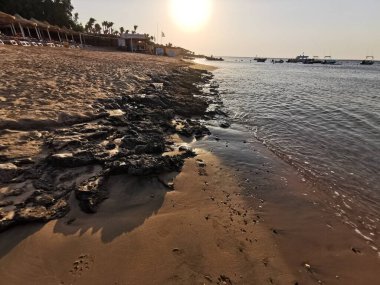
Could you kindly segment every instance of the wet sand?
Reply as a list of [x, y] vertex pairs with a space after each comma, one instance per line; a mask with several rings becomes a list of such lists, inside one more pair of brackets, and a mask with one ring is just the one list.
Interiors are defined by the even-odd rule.
[[198, 70], [202, 70], [213, 71], [217, 69], [217, 67], [210, 65], [203, 64], [197, 63], [191, 60], [182, 60], [185, 62], [190, 64], [190, 68], [192, 68]]
[[[326, 284], [376, 284], [380, 258], [370, 245], [339, 221], [323, 204], [323, 200], [286, 164], [277, 158], [257, 142], [235, 129], [226, 130], [210, 126], [212, 135], [198, 138], [173, 135], [171, 148], [166, 146], [166, 155], [177, 155], [179, 146], [185, 144], [193, 148], [198, 156], [186, 159], [182, 171], [139, 176], [128, 174], [111, 175], [104, 185], [110, 196], [101, 202], [93, 214], [84, 213], [73, 192], [69, 192], [68, 200], [69, 210], [60, 218], [44, 223], [32, 223], [17, 225], [0, 233], [0, 283], [9, 284]], [[183, 67], [183, 63], [169, 59], [109, 52], [38, 50], [29, 58], [23, 49], [0, 48], [7, 60], [1, 63], [15, 66], [11, 74], [2, 73], [2, 99], [1, 106], [2, 132], [0, 137], [2, 159], [30, 157], [37, 161], [49, 152], [40, 136], [48, 136], [44, 133], [65, 127], [71, 131], [54, 136], [60, 144], [70, 139], [72, 126], [85, 122], [85, 128], [98, 124], [99, 108], [93, 107], [97, 99], [111, 99], [116, 95], [138, 93], [152, 82], [152, 77], [169, 75], [176, 69]], [[99, 165], [72, 170], [68, 173], [83, 180], [102, 171]], [[49, 67], [54, 69], [55, 78], [50, 86], [40, 77], [49, 75]], [[40, 60], [45, 61], [41, 68], [45, 71], [35, 74], [32, 67]], [[79, 130], [75, 129], [75, 140], [84, 136]], [[183, 85], [180, 90], [173, 87], [173, 92], [186, 89], [190, 85]], [[53, 57], [56, 64], [46, 65]], [[120, 122], [112, 115], [108, 120]], [[178, 120], [176, 127], [187, 122]], [[9, 190], [2, 185], [2, 194]], [[173, 85], [182, 85], [177, 81], [171, 81]], [[178, 95], [179, 101], [187, 99]], [[63, 69], [67, 71], [57, 78]], [[49, 96], [42, 92], [47, 88]], [[58, 109], [65, 114], [60, 117]]]
[[[169, 192], [154, 178], [137, 179], [125, 176], [115, 176], [109, 182], [111, 195], [100, 207], [99, 211], [94, 215], [85, 214], [77, 208], [73, 208], [65, 218], [42, 225], [31, 225], [15, 228], [1, 234], [1, 247], [0, 274], [5, 284], [24, 284], [27, 279], [29, 284], [226, 284], [267, 284], [268, 280], [281, 280], [281, 284], [291, 284], [295, 280], [280, 256], [275, 243], [269, 231], [258, 223], [254, 212], [244, 205], [237, 182], [215, 156], [199, 149], [197, 158], [187, 160], [183, 171], [177, 175], [174, 184], [174, 190]], [[200, 167], [196, 159], [206, 161], [206, 166]], [[270, 264], [265, 263], [269, 257]]]
[[[377, 230], [371, 240], [365, 239], [350, 226], [344, 223], [339, 215], [326, 201], [325, 194], [317, 189], [300, 175], [296, 170], [273, 154], [253, 137], [249, 137], [245, 131], [240, 126], [234, 125], [229, 130], [220, 129], [215, 122], [211, 122], [210, 129], [213, 135], [204, 140], [197, 142], [196, 146], [212, 151], [226, 165], [230, 167], [232, 173], [240, 182], [242, 196], [247, 205], [251, 206], [256, 214], [260, 216], [261, 226], [271, 233], [284, 261], [299, 284], [377, 284], [380, 265], [380, 255], [377, 247], [378, 241]], [[283, 284], [281, 280], [275, 280], [272, 284]]]

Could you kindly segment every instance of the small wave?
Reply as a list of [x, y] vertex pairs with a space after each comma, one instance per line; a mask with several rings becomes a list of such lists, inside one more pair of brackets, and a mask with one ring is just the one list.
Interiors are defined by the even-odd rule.
[[235, 123], [245, 126], [261, 142], [283, 160], [297, 169], [305, 178], [325, 191], [331, 197], [339, 200], [334, 203], [340, 206], [339, 213], [349, 221], [354, 221], [356, 218], [353, 213], [360, 213], [362, 217], [375, 217], [380, 215], [380, 165], [377, 158], [380, 151], [380, 86], [380, 65], [370, 69], [358, 67], [357, 63], [348, 62], [327, 71], [325, 67], [306, 69], [301, 65], [283, 65], [281, 72], [269, 65], [253, 65], [241, 63], [238, 65], [231, 62], [215, 72], [221, 89], [225, 91], [221, 96], [225, 107]]

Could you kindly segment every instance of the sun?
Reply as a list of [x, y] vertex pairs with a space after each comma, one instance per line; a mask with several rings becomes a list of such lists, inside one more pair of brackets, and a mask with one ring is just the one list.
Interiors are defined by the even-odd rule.
[[211, 14], [212, 8], [212, 0], [170, 0], [170, 5], [171, 15], [175, 23], [185, 30], [190, 31], [195, 31], [202, 27], [206, 23], [209, 18]]

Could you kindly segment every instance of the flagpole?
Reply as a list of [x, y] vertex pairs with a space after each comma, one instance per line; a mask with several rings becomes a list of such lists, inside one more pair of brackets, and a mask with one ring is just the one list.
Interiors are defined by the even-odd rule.
[[158, 38], [158, 29], [159, 31], [158, 22], [157, 24], [156, 37], [157, 40]]
[[161, 32], [161, 46], [162, 44], [164, 36], [165, 37], [167, 36], [165, 34], [162, 30]]

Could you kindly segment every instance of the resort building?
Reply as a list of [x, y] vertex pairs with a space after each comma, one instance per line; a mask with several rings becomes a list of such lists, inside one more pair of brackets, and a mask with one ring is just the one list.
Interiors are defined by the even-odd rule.
[[154, 52], [154, 46], [147, 34], [135, 34], [123, 33], [118, 40], [118, 47], [123, 50], [126, 50], [131, 52], [135, 52], [153, 54]]
[[179, 47], [168, 46], [162, 45], [156, 45], [155, 48], [155, 55], [173, 57], [186, 56], [193, 55], [193, 53], [183, 48]]

